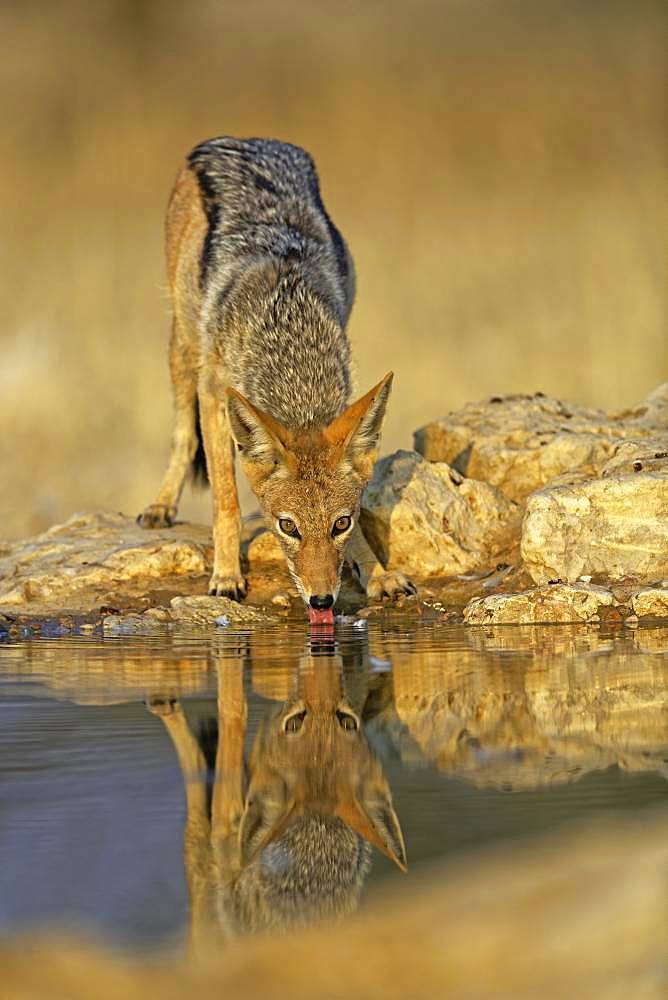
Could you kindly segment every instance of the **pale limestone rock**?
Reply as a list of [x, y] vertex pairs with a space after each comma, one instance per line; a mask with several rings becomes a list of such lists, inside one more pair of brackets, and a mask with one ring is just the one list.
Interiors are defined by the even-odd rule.
[[377, 463], [374, 475], [364, 494], [362, 524], [369, 542], [387, 568], [398, 569], [418, 577], [464, 573], [493, 561], [496, 554], [509, 546], [518, 533], [519, 519], [517, 507], [492, 486], [462, 477], [445, 463], [430, 463], [414, 452], [399, 451]]
[[572, 582], [584, 575], [599, 576], [612, 581], [630, 577], [649, 582], [668, 575], [668, 470], [664, 472], [641, 472], [622, 475], [612, 473], [600, 478], [588, 479], [581, 475], [565, 477], [532, 494], [528, 499], [522, 529], [521, 551], [526, 569], [536, 583], [543, 584], [554, 578]]
[[597, 620], [599, 609], [613, 605], [613, 595], [607, 589], [589, 584], [568, 585], [556, 584], [516, 594], [497, 594], [471, 600], [464, 610], [464, 619], [467, 624], [519, 624], [584, 622]]
[[174, 621], [184, 624], [203, 625], [216, 625], [220, 621], [232, 624], [265, 623], [272, 620], [272, 616], [259, 608], [248, 604], [241, 604], [224, 597], [191, 596], [173, 598], [170, 603], [170, 618]]
[[285, 558], [277, 538], [272, 532], [267, 529], [258, 532], [250, 541], [247, 552], [248, 564], [251, 571], [259, 567], [264, 571], [273, 566], [279, 565], [281, 569], [285, 567]]
[[143, 634], [152, 634], [156, 632], [156, 620], [152, 616], [148, 616], [137, 614], [127, 614], [125, 615], [115, 614], [106, 616], [102, 619], [102, 625], [105, 633], [117, 636], [127, 636]]
[[157, 607], [147, 609], [144, 613], [144, 616], [152, 619], [157, 622], [167, 622], [171, 619], [169, 613], [165, 608]]
[[446, 462], [468, 477], [498, 486], [511, 500], [520, 501], [552, 479], [572, 470], [579, 470], [593, 476], [607, 465], [612, 469], [622, 448], [619, 464], [627, 464], [631, 451], [645, 452], [648, 456], [668, 450], [668, 382], [633, 410], [616, 414], [570, 405], [539, 393], [533, 396], [511, 395], [471, 404], [418, 430], [415, 434], [415, 449], [431, 461]]
[[642, 440], [634, 439], [621, 442], [601, 468], [601, 475], [608, 476], [615, 474], [626, 474], [644, 472], [659, 472], [668, 473], [668, 430], [663, 434]]
[[665, 586], [661, 586], [645, 588], [637, 592], [632, 599], [632, 605], [634, 613], [639, 617], [645, 617], [668, 618], [668, 582]]
[[153, 531], [144, 531], [131, 519], [119, 514], [76, 514], [64, 524], [55, 526], [36, 538], [5, 544], [0, 559], [0, 606], [21, 608], [28, 604], [42, 605], [79, 606], [83, 597], [88, 599], [109, 589], [140, 584], [155, 585], [154, 581], [204, 575], [210, 567], [211, 542], [209, 529], [190, 525], [177, 525], [172, 528]]

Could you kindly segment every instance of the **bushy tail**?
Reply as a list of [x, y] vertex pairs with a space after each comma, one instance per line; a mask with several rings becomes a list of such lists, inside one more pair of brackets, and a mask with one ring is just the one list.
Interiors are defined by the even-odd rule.
[[194, 457], [192, 463], [191, 471], [193, 484], [198, 487], [204, 487], [209, 483], [209, 479], [206, 458], [203, 441], [200, 416], [199, 401], [197, 401], [196, 408], [196, 419], [195, 430], [197, 441], [197, 449]]

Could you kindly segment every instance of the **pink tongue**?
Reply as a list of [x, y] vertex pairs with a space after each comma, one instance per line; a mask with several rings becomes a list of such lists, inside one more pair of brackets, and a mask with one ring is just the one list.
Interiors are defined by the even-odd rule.
[[332, 608], [321, 610], [309, 608], [309, 620], [311, 625], [333, 625], [334, 621], [334, 616]]

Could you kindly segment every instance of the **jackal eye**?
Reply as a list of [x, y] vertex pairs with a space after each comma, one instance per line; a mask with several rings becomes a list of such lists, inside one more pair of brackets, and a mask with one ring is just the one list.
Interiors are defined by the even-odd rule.
[[278, 522], [279, 528], [281, 532], [290, 537], [297, 538], [301, 538], [296, 524], [291, 518], [280, 518]]
[[306, 709], [288, 716], [284, 721], [283, 726], [285, 732], [292, 734], [298, 733], [301, 729], [306, 715]]
[[345, 533], [350, 527], [352, 523], [351, 517], [347, 516], [341, 516], [335, 520], [332, 529], [332, 536], [336, 537], [338, 535]]
[[337, 710], [336, 715], [338, 721], [341, 728], [347, 731], [356, 731], [358, 728], [358, 721], [356, 717], [350, 713], [341, 710]]

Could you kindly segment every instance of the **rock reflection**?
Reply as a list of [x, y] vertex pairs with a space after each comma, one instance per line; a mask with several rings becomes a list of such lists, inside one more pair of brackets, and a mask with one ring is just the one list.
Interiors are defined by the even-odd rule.
[[288, 680], [290, 689], [283, 700], [268, 707], [253, 740], [247, 764], [244, 758], [247, 712], [244, 684], [244, 656], [220, 658], [217, 663], [218, 717], [194, 732], [178, 700], [155, 693], [148, 701], [148, 708], [161, 718], [175, 748], [184, 778], [187, 810], [184, 837], [184, 861], [190, 897], [193, 942], [196, 946], [216, 931], [224, 938], [265, 930], [286, 930], [324, 918], [340, 918], [356, 909], [369, 866], [372, 844], [405, 870], [406, 855], [402, 833], [382, 766], [369, 745], [362, 725], [368, 695], [359, 653], [357, 669], [344, 671], [341, 657], [330, 648], [310, 648]]
[[7, 677], [12, 680], [30, 680], [33, 694], [84, 705], [105, 706], [143, 700], [148, 692], [159, 689], [167, 697], [186, 697], [207, 692], [210, 686], [210, 667], [207, 657], [201, 655], [201, 650], [191, 651], [188, 645], [181, 651], [177, 636], [168, 645], [143, 637], [127, 643], [111, 640], [88, 639], [82, 640], [71, 639], [46, 642], [40, 640], [0, 648], [0, 678]]
[[[589, 772], [615, 765], [625, 770], [658, 771], [668, 777], [668, 665], [666, 637], [633, 635], [622, 641], [582, 631], [497, 629], [467, 631], [468, 648], [425, 649], [419, 642], [372, 646], [379, 654], [392, 659], [392, 694], [374, 725], [385, 732], [398, 749], [405, 764], [430, 765], [480, 786], [492, 786], [508, 790], [533, 789], [574, 780]], [[644, 655], [639, 655], [638, 644], [644, 643]]]

